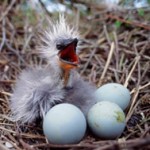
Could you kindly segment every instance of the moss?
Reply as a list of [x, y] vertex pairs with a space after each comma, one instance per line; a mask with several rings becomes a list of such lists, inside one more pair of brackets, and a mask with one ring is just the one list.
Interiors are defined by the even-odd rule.
[[116, 117], [115, 115], [117, 122], [123, 123], [125, 121], [125, 117], [123, 113], [119, 111], [115, 112], [116, 113]]

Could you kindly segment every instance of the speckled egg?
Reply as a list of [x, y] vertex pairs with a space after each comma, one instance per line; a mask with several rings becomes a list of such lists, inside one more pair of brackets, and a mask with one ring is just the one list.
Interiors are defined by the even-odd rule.
[[80, 109], [75, 106], [71, 104], [65, 103], [61, 104], [59, 104], [50, 109], [46, 115], [43, 122], [43, 130], [45, 135], [51, 143], [58, 144], [71, 144], [78, 143], [83, 137], [86, 131], [86, 129], [87, 125], [86, 120], [83, 114], [80, 110]]
[[88, 124], [90, 128], [94, 134], [101, 138], [108, 139], [114, 139], [120, 136], [122, 133], [124, 129], [126, 124], [125, 121], [125, 115], [123, 111], [117, 104], [107, 101], [101, 101], [103, 102], [99, 102], [96, 104], [89, 110], [87, 118], [88, 122]]
[[95, 97], [97, 101], [109, 101], [113, 102], [117, 104], [124, 110], [127, 108], [130, 102], [130, 97], [131, 99], [130, 93], [128, 89], [122, 85], [117, 83], [110, 83], [106, 84], [98, 88], [95, 93]]

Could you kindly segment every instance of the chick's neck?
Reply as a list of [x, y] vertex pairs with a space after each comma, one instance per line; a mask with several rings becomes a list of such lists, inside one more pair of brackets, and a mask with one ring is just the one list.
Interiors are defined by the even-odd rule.
[[66, 70], [62, 69], [62, 78], [64, 82], [63, 81], [64, 87], [67, 87], [69, 81], [70, 75], [70, 70]]
[[62, 71], [61, 70], [62, 74], [62, 79], [64, 82], [63, 81], [64, 87], [67, 87], [69, 85], [69, 81], [71, 74], [71, 70], [77, 68], [77, 65], [71, 64], [61, 61], [59, 61], [59, 65]]

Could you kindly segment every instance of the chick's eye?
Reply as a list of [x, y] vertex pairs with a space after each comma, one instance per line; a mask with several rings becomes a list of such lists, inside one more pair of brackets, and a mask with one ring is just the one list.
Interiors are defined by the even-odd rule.
[[64, 47], [65, 46], [61, 44], [57, 44], [56, 47], [58, 50], [62, 50]]

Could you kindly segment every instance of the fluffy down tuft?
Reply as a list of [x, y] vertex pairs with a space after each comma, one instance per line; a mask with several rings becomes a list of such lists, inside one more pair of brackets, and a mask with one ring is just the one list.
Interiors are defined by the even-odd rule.
[[69, 26], [65, 18], [63, 14], [59, 15], [59, 20], [56, 21], [48, 20], [48, 27], [44, 30], [40, 39], [42, 43], [38, 48], [41, 54], [42, 52], [43, 56], [49, 60], [55, 59], [55, 57], [58, 53], [58, 51], [56, 47], [56, 43], [62, 40], [63, 39], [72, 39], [76, 38], [79, 39], [79, 34], [77, 30], [73, 27]]
[[61, 81], [59, 79], [58, 74], [52, 69], [54, 68], [45, 68], [35, 67], [37, 68], [28, 69], [24, 70], [21, 74], [18, 80], [13, 93], [10, 100], [10, 106], [12, 113], [12, 117], [14, 121], [18, 121], [22, 123], [30, 123], [35, 121], [40, 118], [43, 118], [46, 112], [53, 106], [58, 103], [61, 103], [64, 98], [64, 94], [65, 94], [64, 90], [62, 90], [63, 86]]

